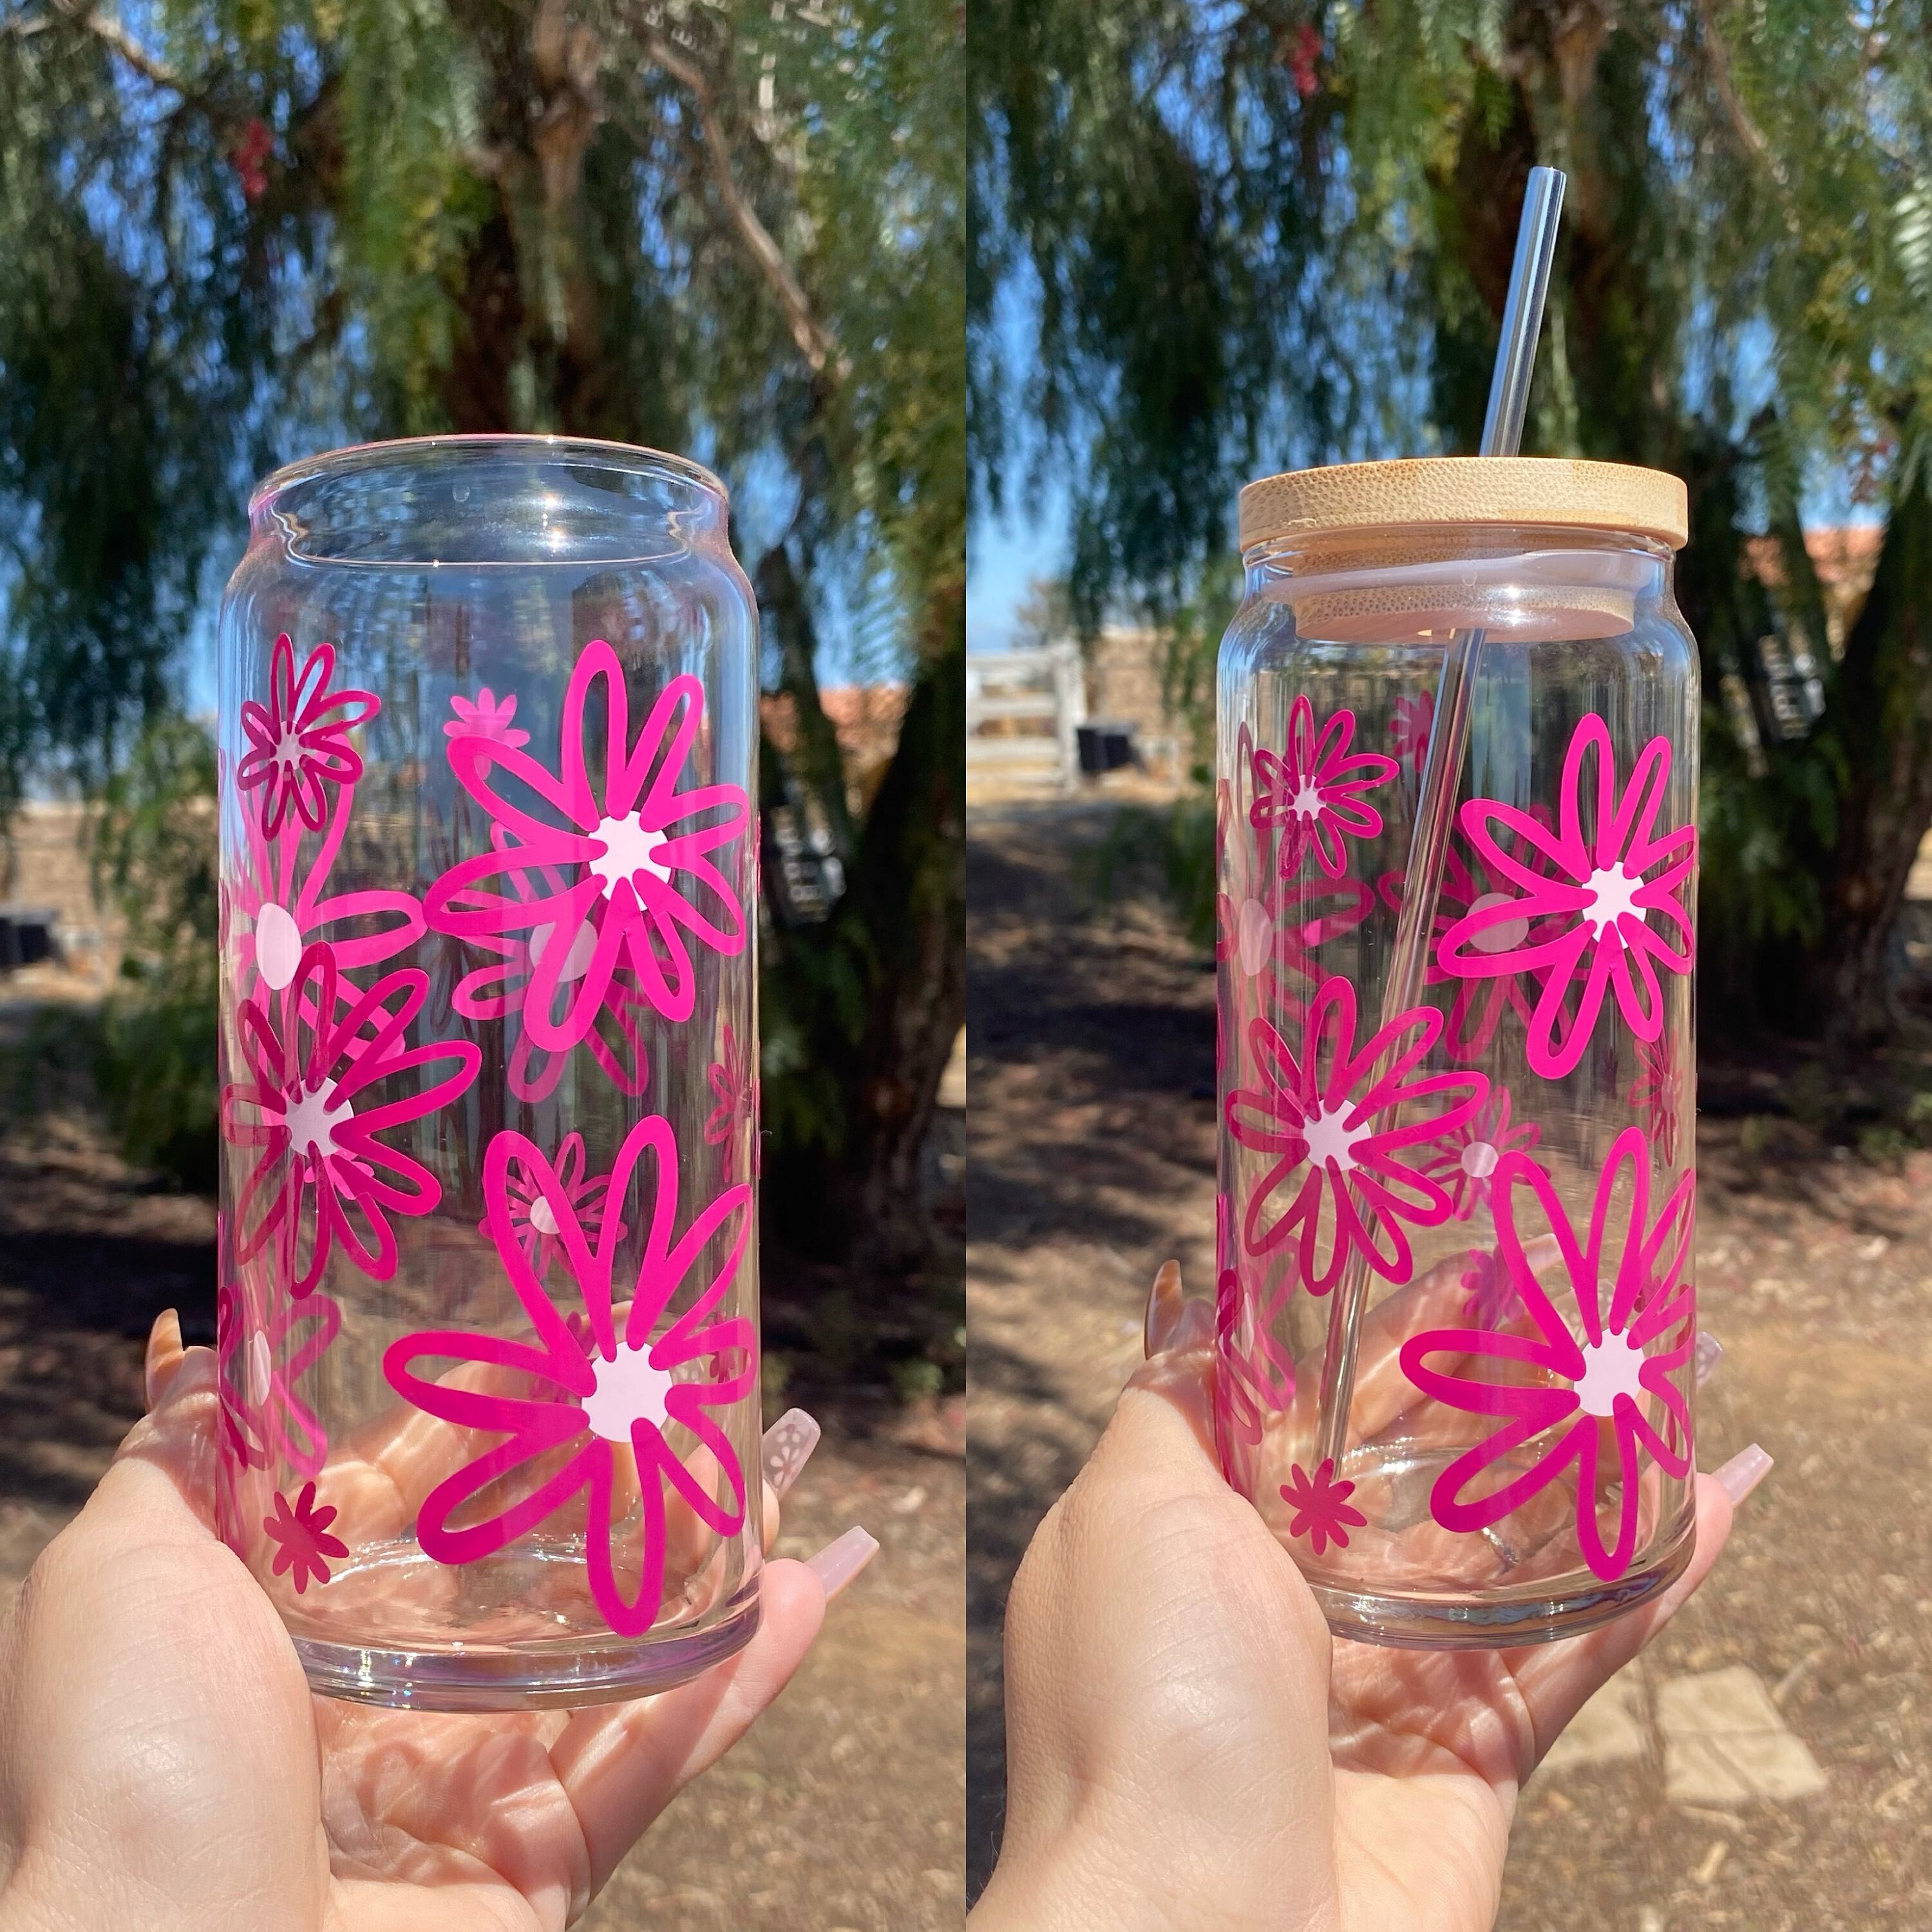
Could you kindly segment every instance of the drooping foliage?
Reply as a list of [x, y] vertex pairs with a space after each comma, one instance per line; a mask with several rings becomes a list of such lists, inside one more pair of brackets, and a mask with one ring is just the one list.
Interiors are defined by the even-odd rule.
[[[736, 544], [760, 589], [791, 587], [767, 626], [767, 677], [794, 701], [796, 742], [767, 766], [839, 831], [848, 893], [826, 921], [782, 932], [768, 952], [773, 1196], [811, 1201], [809, 1237], [848, 1252], [861, 1228], [902, 1257], [925, 1238], [915, 1188], [884, 1199], [882, 1176], [907, 1174], [963, 1010], [962, 778], [933, 734], [962, 676], [965, 491], [964, 22], [943, 0], [814, 0], [747, 8], [633, 0], [162, 0], [119, 13], [53, 0], [0, 0], [0, 809], [52, 770], [100, 783], [154, 721], [184, 702], [184, 644], [238, 542], [242, 492], [272, 460], [348, 439], [446, 429], [559, 430], [686, 449], [719, 467], [734, 490]], [[815, 680], [828, 652], [848, 674], [910, 686], [902, 748], [868, 812], [852, 800]]]
[[[1817, 0], [1617, 8], [1474, 0], [1228, 5], [1131, 0], [1090, 32], [1090, 10], [1053, 0], [986, 0], [996, 27], [974, 40], [976, 244], [970, 291], [975, 423], [1036, 422], [1032, 466], [1062, 465], [1071, 491], [1072, 603], [1088, 626], [1123, 603], [1185, 616], [1226, 596], [1234, 490], [1261, 470], [1354, 456], [1473, 448], [1481, 418], [1525, 176], [1538, 161], [1564, 167], [1570, 185], [1525, 448], [1658, 465], [1690, 483], [1694, 538], [1678, 590], [1704, 652], [1706, 694], [1706, 964], [1742, 1011], [1794, 1017], [1779, 988], [1821, 992], [1846, 1037], [1870, 1037], [1889, 1023], [1883, 947], [1924, 819], [1913, 808], [1876, 822], [1856, 772], [1878, 734], [1892, 788], [1915, 762], [1923, 668], [1898, 625], [1932, 585], [1913, 578], [1828, 651], [1824, 605], [1798, 528], [1801, 502], [1882, 503], [1903, 534], [1932, 395], [1932, 27], [1922, 0], [1844, 8]], [[1019, 453], [992, 435], [976, 439], [977, 500], [996, 504]], [[1806, 658], [1816, 689], [1796, 720], [1772, 687]], [[1036, 356], [1008, 356], [1015, 311], [1037, 312]], [[1211, 626], [1183, 622], [1180, 635], [1211, 650]], [[1177, 678], [1204, 687], [1198, 658]]]

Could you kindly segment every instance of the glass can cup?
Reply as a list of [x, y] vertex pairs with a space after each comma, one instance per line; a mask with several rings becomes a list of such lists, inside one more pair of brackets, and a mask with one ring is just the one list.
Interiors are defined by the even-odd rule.
[[[1695, 951], [1700, 689], [1697, 649], [1672, 599], [1672, 555], [1686, 539], [1686, 493], [1672, 477], [1609, 464], [1516, 459], [1436, 459], [1343, 466], [1268, 478], [1242, 493], [1245, 596], [1220, 648], [1218, 678], [1218, 1440], [1225, 1470], [1296, 1559], [1336, 1632], [1380, 1642], [1445, 1648], [1511, 1645], [1574, 1634], [1636, 1606], [1666, 1586], [1688, 1562], [1694, 1534]], [[1406, 999], [1391, 962], [1444, 656], [1481, 632], [1450, 838], [1436, 880], [1418, 993]]]
[[253, 496], [248, 545], [220, 615], [220, 1168], [218, 1294], [221, 1532], [275, 1603], [316, 1690], [376, 1702], [453, 1710], [576, 1704], [646, 1694], [742, 1647], [756, 1628], [760, 1558], [756, 1178], [758, 619], [749, 584], [730, 553], [724, 490], [694, 464], [615, 444], [495, 436], [428, 439], [344, 450], [278, 472]]

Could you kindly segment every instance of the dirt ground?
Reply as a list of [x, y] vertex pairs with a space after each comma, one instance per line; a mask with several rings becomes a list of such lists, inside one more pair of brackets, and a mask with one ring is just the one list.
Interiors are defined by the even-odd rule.
[[[1764, 1068], [1706, 1067], [1700, 1136], [1700, 1318], [1726, 1353], [1701, 1402], [1700, 1463], [1708, 1468], [1753, 1440], [1777, 1458], [1713, 1580], [1617, 1689], [1628, 1700], [1625, 1748], [1580, 1749], [1531, 1784], [1514, 1836], [1498, 1924], [1506, 1932], [1679, 1932], [1732, 1925], [1756, 1932], [1905, 1932], [1932, 1924], [1932, 1154], [1871, 1163], [1773, 1112], [1785, 1062]], [[997, 1855], [1003, 1791], [999, 1634], [1006, 1585], [1036, 1522], [1078, 1469], [1138, 1355], [1144, 1295], [1155, 1266], [1175, 1254], [1197, 1292], [1208, 1286], [1214, 1227], [1214, 975], [1154, 903], [1088, 904], [1076, 881], [1072, 855], [1102, 833], [1112, 806], [1080, 802], [983, 807], [970, 820], [968, 1888], [976, 1894]], [[1777, 1722], [1823, 1773], [1814, 1796], [1715, 1803], [1667, 1798], [1666, 1720], [1674, 1687], [1744, 1666], [1767, 1688]]]
[[[633, 1932], [656, 1926], [808, 1932], [943, 1932], [962, 1919], [964, 1666], [961, 1564], [965, 1493], [956, 1402], [910, 1419], [895, 1403], [814, 1400], [826, 1435], [785, 1510], [778, 1554], [804, 1556], [856, 1521], [880, 1539], [881, 1553], [836, 1605], [808, 1664], [747, 1742], [682, 1796], [623, 1864], [581, 1924], [590, 1932]], [[0, 1142], [0, 1612], [10, 1604], [34, 1556], [84, 1501], [140, 1406], [142, 1344], [154, 1315], [178, 1306], [191, 1340], [213, 1340], [213, 1210], [206, 1201], [146, 1190], [74, 1121], [56, 1121]]]

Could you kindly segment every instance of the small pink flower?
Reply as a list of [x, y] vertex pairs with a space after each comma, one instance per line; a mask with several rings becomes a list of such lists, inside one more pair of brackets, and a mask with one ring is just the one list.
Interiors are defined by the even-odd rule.
[[1314, 1556], [1321, 1557], [1330, 1542], [1339, 1548], [1347, 1548], [1349, 1540], [1346, 1526], [1366, 1526], [1366, 1517], [1346, 1501], [1356, 1486], [1352, 1480], [1335, 1479], [1333, 1458], [1324, 1460], [1311, 1480], [1298, 1462], [1292, 1466], [1292, 1482], [1281, 1486], [1281, 1493], [1292, 1510], [1288, 1532], [1292, 1537], [1306, 1538], [1310, 1541]]
[[1353, 712], [1344, 708], [1331, 714], [1317, 738], [1310, 700], [1302, 694], [1292, 705], [1287, 744], [1282, 754], [1257, 748], [1253, 760], [1254, 800], [1250, 808], [1250, 823], [1258, 830], [1280, 828], [1280, 874], [1286, 880], [1294, 878], [1311, 848], [1327, 876], [1338, 880], [1348, 870], [1344, 838], [1374, 838], [1384, 830], [1382, 814], [1364, 801], [1363, 794], [1397, 776], [1396, 760], [1377, 752], [1348, 754], [1355, 728]]
[[518, 700], [515, 694], [506, 694], [500, 700], [486, 685], [473, 701], [460, 694], [452, 694], [449, 702], [455, 718], [443, 724], [444, 735], [452, 739], [465, 736], [492, 741], [514, 749], [529, 742], [529, 733], [512, 726]]
[[[319, 944], [305, 950], [291, 985], [268, 1004], [244, 1000], [238, 1015], [240, 1050], [250, 1078], [224, 1088], [220, 1100], [221, 1131], [231, 1144], [265, 1150], [242, 1186], [235, 1210], [239, 1262], [249, 1262], [279, 1234], [277, 1256], [298, 1298], [314, 1288], [338, 1244], [370, 1278], [387, 1281], [395, 1272], [398, 1252], [389, 1215], [425, 1216], [440, 1204], [441, 1186], [429, 1170], [378, 1136], [434, 1112], [467, 1088], [481, 1063], [476, 1045], [460, 1041], [405, 1048], [403, 1040], [428, 995], [428, 975], [418, 968], [402, 969], [380, 980], [337, 1018], [338, 972], [332, 948]], [[314, 1201], [308, 1258], [301, 1254], [305, 1204]], [[379, 1084], [409, 1075], [392, 1098], [382, 1099]], [[424, 1084], [420, 1072], [440, 1066], [449, 1070]]]
[[1499, 1328], [1508, 1318], [1515, 1301], [1515, 1292], [1507, 1270], [1499, 1265], [1494, 1254], [1488, 1250], [1471, 1250], [1467, 1258], [1470, 1264], [1460, 1278], [1460, 1286], [1466, 1291], [1463, 1316], [1480, 1329]]
[[[1526, 1058], [1532, 1070], [1546, 1078], [1563, 1078], [1582, 1060], [1609, 988], [1636, 1038], [1654, 1042], [1665, 1025], [1665, 1003], [1656, 969], [1688, 976], [1695, 954], [1689, 915], [1679, 896], [1695, 869], [1696, 831], [1688, 824], [1659, 838], [1652, 834], [1669, 786], [1672, 752], [1668, 739], [1654, 737], [1640, 754], [1627, 788], [1618, 793], [1610, 732], [1602, 718], [1592, 713], [1578, 724], [1565, 755], [1558, 826], [1553, 834], [1530, 814], [1494, 800], [1470, 800], [1461, 808], [1461, 826], [1491, 871], [1520, 893], [1474, 910], [1450, 926], [1437, 950], [1440, 966], [1455, 976], [1480, 980], [1524, 972], [1544, 976], [1529, 1028]], [[1594, 756], [1594, 836], [1586, 839], [1583, 827], [1584, 763]], [[1498, 826], [1514, 834], [1517, 850], [1506, 852], [1496, 835]], [[1573, 983], [1580, 991], [1574, 1018], [1568, 1004]]]
[[1684, 1089], [1684, 1073], [1677, 1060], [1672, 1036], [1667, 1028], [1654, 1043], [1640, 1039], [1636, 1044], [1640, 1072], [1628, 1094], [1628, 1103], [1641, 1114], [1648, 1138], [1665, 1166], [1674, 1166], [1676, 1160], [1680, 1112]]
[[1540, 1142], [1540, 1128], [1532, 1123], [1510, 1124], [1511, 1100], [1507, 1088], [1494, 1084], [1484, 1106], [1445, 1138], [1440, 1150], [1424, 1165], [1421, 1172], [1446, 1183], [1454, 1218], [1466, 1221], [1489, 1201], [1492, 1178], [1504, 1154], [1514, 1151], [1527, 1152]]
[[707, 1144], [726, 1146], [726, 1178], [735, 1175], [737, 1158], [737, 1138], [740, 1129], [748, 1123], [752, 1129], [752, 1171], [755, 1175], [760, 1166], [758, 1136], [760, 1082], [752, 1070], [750, 1058], [728, 1022], [722, 1027], [722, 1058], [709, 1066], [706, 1076], [718, 1103], [705, 1122], [702, 1133]]
[[272, 1573], [277, 1576], [291, 1572], [296, 1593], [302, 1594], [311, 1578], [318, 1583], [327, 1583], [331, 1576], [326, 1558], [343, 1558], [349, 1554], [346, 1544], [328, 1530], [338, 1512], [333, 1506], [316, 1507], [316, 1483], [308, 1480], [292, 1508], [280, 1491], [275, 1493], [275, 1514], [263, 1518], [263, 1528], [279, 1546], [272, 1563]]
[[[1487, 1082], [1478, 1073], [1446, 1073], [1414, 1078], [1441, 1033], [1442, 1014], [1426, 1006], [1404, 1012], [1357, 1051], [1355, 992], [1348, 981], [1330, 977], [1322, 983], [1302, 1023], [1298, 1056], [1268, 1020], [1256, 1018], [1249, 1027], [1250, 1055], [1261, 1085], [1230, 1093], [1225, 1108], [1231, 1136], [1242, 1148], [1276, 1156], [1274, 1165], [1250, 1192], [1241, 1230], [1247, 1252], [1262, 1254], [1299, 1233], [1300, 1278], [1312, 1294], [1325, 1294], [1340, 1277], [1351, 1250], [1359, 1250], [1376, 1274], [1396, 1284], [1410, 1278], [1414, 1258], [1402, 1223], [1436, 1226], [1450, 1216], [1450, 1198], [1438, 1183], [1397, 1156], [1402, 1149], [1433, 1145], [1470, 1118], [1486, 1094]], [[1293, 1184], [1293, 1200], [1267, 1220], [1270, 1204]], [[1418, 1112], [1417, 1103], [1438, 1098], [1449, 1103], [1438, 1111]]]
[[1434, 720], [1436, 694], [1431, 689], [1399, 698], [1394, 706], [1390, 741], [1398, 760], [1410, 764], [1418, 776], [1423, 770]]
[[[1684, 1175], [1653, 1224], [1649, 1220], [1652, 1151], [1641, 1130], [1631, 1127], [1618, 1136], [1600, 1172], [1587, 1240], [1581, 1247], [1550, 1175], [1522, 1153], [1506, 1155], [1494, 1178], [1497, 1253], [1537, 1334], [1433, 1330], [1410, 1337], [1400, 1352], [1402, 1370], [1423, 1394], [1463, 1412], [1507, 1418], [1502, 1426], [1446, 1468], [1432, 1490], [1431, 1512], [1440, 1526], [1458, 1534], [1491, 1528], [1574, 1466], [1577, 1537], [1586, 1563], [1598, 1577], [1612, 1582], [1628, 1572], [1636, 1546], [1644, 1456], [1676, 1480], [1690, 1472], [1690, 1425], [1684, 1390], [1695, 1330], [1694, 1287], [1684, 1277], [1694, 1234], [1694, 1175]], [[1528, 1263], [1517, 1225], [1517, 1186], [1527, 1186], [1554, 1238], [1576, 1308], [1580, 1337], [1554, 1305]], [[1618, 1530], [1607, 1546], [1600, 1534], [1598, 1498], [1606, 1453], [1615, 1459], [1608, 1480], [1620, 1488]], [[1533, 1444], [1532, 1460], [1504, 1484], [1486, 1486], [1497, 1464], [1510, 1464]], [[1454, 1373], [1428, 1366], [1438, 1352], [1456, 1362]], [[1612, 1265], [1616, 1271], [1606, 1312], [1600, 1284]], [[1613, 1256], [1606, 1242], [1614, 1220], [1621, 1238]]]
[[218, 1358], [224, 1454], [242, 1468], [264, 1468], [284, 1460], [305, 1478], [319, 1475], [327, 1458], [328, 1437], [313, 1409], [298, 1391], [298, 1385], [340, 1330], [340, 1305], [325, 1294], [282, 1302], [274, 1316], [264, 1321], [256, 1311], [254, 1297], [240, 1283], [224, 1282], [218, 1290]]
[[[505, 1196], [509, 1221], [520, 1246], [540, 1281], [546, 1278], [550, 1262], [562, 1250], [560, 1228], [536, 1172], [513, 1150], [506, 1164]], [[583, 1234], [593, 1244], [600, 1238], [610, 1176], [585, 1177], [586, 1153], [582, 1135], [572, 1132], [562, 1142], [554, 1172], [557, 1184], [572, 1206]], [[477, 1223], [478, 1232], [488, 1236], [491, 1227], [488, 1217]], [[621, 1240], [627, 1231], [620, 1220], [614, 1231], [613, 1239]]]
[[[665, 686], [632, 746], [626, 671], [609, 643], [597, 639], [579, 654], [566, 692], [560, 726], [557, 773], [500, 740], [459, 734], [447, 746], [450, 765], [463, 789], [487, 812], [502, 836], [488, 852], [458, 862], [432, 885], [424, 904], [430, 928], [466, 939], [500, 940], [515, 932], [530, 934], [530, 975], [520, 996], [523, 1028], [540, 1049], [566, 1053], [590, 1036], [621, 961], [629, 966], [651, 1007], [673, 1022], [692, 1017], [697, 985], [688, 939], [728, 957], [742, 953], [747, 942], [746, 916], [735, 886], [710, 855], [744, 838], [750, 804], [742, 787], [723, 784], [679, 788], [704, 728], [704, 687], [697, 676], [681, 674]], [[602, 778], [593, 782], [585, 747], [592, 686], [604, 685]], [[489, 880], [522, 881], [509, 893], [485, 889]]]
[[[448, 1330], [412, 1334], [393, 1344], [384, 1356], [384, 1375], [404, 1400], [460, 1430], [490, 1432], [503, 1437], [430, 1492], [418, 1513], [418, 1541], [436, 1562], [466, 1564], [500, 1552], [578, 1495], [588, 1496], [585, 1558], [590, 1594], [613, 1630], [634, 1636], [651, 1628], [662, 1603], [664, 1581], [667, 1491], [719, 1536], [736, 1535], [746, 1524], [746, 1490], [742, 1465], [715, 1412], [746, 1400], [757, 1386], [757, 1333], [748, 1318], [712, 1318], [733, 1284], [751, 1237], [752, 1189], [740, 1184], [711, 1201], [678, 1235], [680, 1152], [669, 1121], [650, 1116], [631, 1130], [614, 1162], [608, 1199], [624, 1201], [646, 1156], [655, 1194], [628, 1316], [620, 1335], [614, 1315], [612, 1274], [620, 1234], [608, 1215], [592, 1246], [561, 1178], [532, 1142], [509, 1130], [489, 1142], [482, 1174], [489, 1234], [535, 1334], [534, 1340]], [[548, 1207], [580, 1307], [565, 1311], [538, 1277], [515, 1228], [508, 1177], [513, 1159], [524, 1163]], [[627, 1600], [615, 1574], [614, 1503], [618, 1444], [635, 1454], [643, 1511], [643, 1562], [636, 1594]], [[425, 1358], [495, 1366], [538, 1387], [527, 1396], [487, 1391], [419, 1372]], [[694, 1437], [712, 1474], [688, 1466], [670, 1444], [673, 1430]], [[453, 1526], [487, 1491], [495, 1513]], [[670, 1310], [694, 1274], [701, 1285], [674, 1319]], [[714, 1270], [703, 1259], [716, 1243], [723, 1252]]]
[[363, 764], [348, 735], [380, 711], [380, 700], [372, 693], [359, 688], [328, 692], [336, 654], [333, 644], [321, 643], [308, 653], [297, 676], [291, 639], [284, 633], [278, 637], [272, 653], [268, 706], [248, 699], [241, 706], [242, 724], [251, 747], [236, 767], [236, 783], [242, 791], [266, 786], [262, 828], [268, 838], [277, 836], [291, 807], [310, 830], [320, 830], [327, 816], [324, 785], [352, 785], [362, 776]]

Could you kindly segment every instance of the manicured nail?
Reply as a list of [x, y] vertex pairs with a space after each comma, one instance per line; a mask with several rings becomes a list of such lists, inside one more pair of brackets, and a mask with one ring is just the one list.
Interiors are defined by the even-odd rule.
[[1180, 1270], [1178, 1261], [1170, 1260], [1161, 1265], [1150, 1289], [1144, 1321], [1144, 1354], [1150, 1360], [1169, 1347], [1184, 1309]]
[[1714, 1472], [1716, 1479], [1735, 1508], [1743, 1502], [1773, 1466], [1773, 1459], [1760, 1446], [1754, 1443], [1744, 1449]]
[[782, 1499], [794, 1484], [821, 1438], [820, 1426], [810, 1413], [795, 1407], [782, 1415], [764, 1433], [760, 1446], [764, 1474], [776, 1496]]
[[178, 1311], [170, 1307], [157, 1317], [148, 1338], [144, 1364], [144, 1388], [146, 1404], [151, 1409], [158, 1399], [159, 1380], [163, 1370], [178, 1363], [184, 1352]]
[[1701, 1388], [1708, 1382], [1720, 1364], [1724, 1352], [1722, 1345], [1714, 1335], [1706, 1331], [1699, 1330], [1696, 1336], [1694, 1361], [1696, 1385]]
[[808, 1565], [820, 1579], [828, 1601], [837, 1596], [868, 1564], [880, 1546], [864, 1528], [854, 1526], [807, 1560]]

